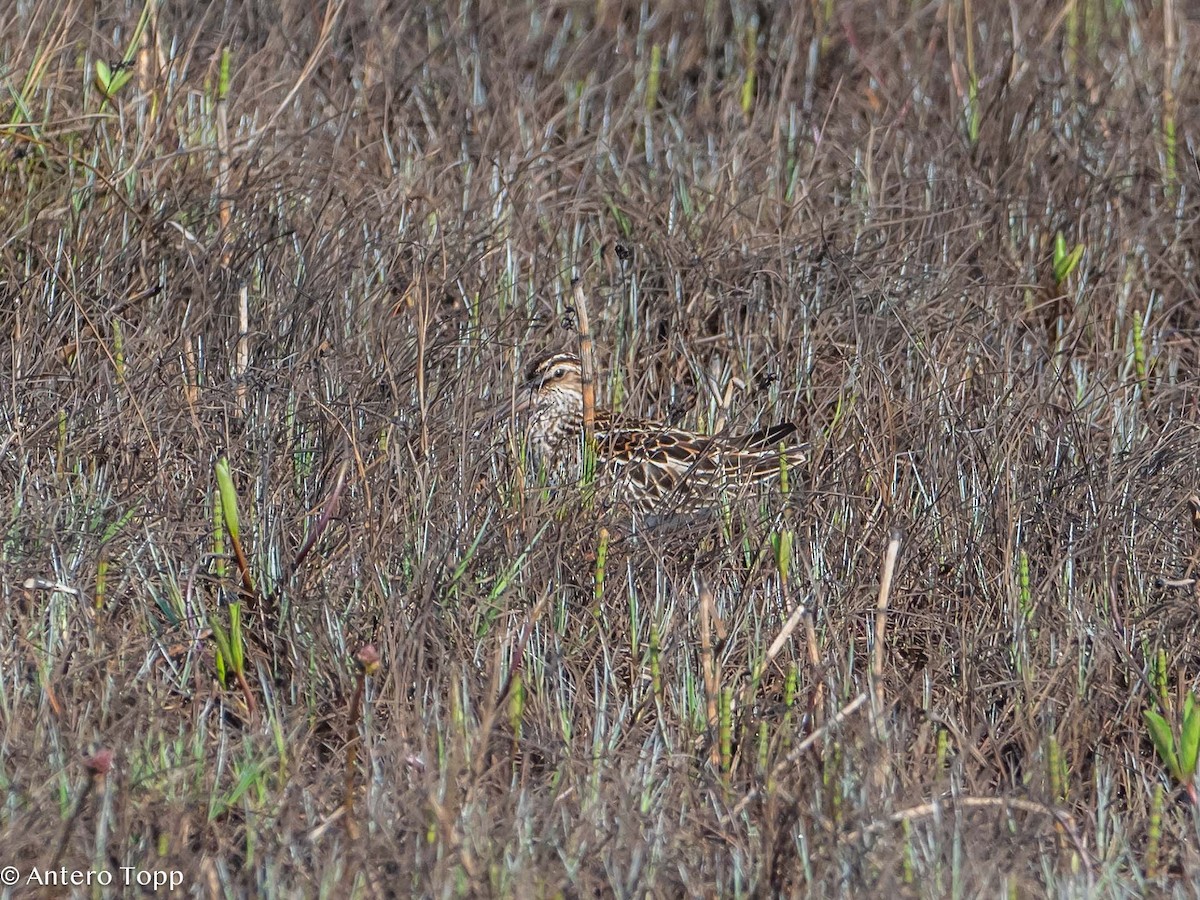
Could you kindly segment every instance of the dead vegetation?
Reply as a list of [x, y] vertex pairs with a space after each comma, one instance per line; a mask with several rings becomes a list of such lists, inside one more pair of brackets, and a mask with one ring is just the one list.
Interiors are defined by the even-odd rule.
[[[778, 12], [763, 4], [265, 2], [145, 5], [27, 1], [0, 11], [5, 121], [0, 133], [0, 866], [34, 869], [182, 871], [186, 889], [207, 896], [870, 896], [1187, 894], [1197, 872], [1195, 792], [1160, 759], [1144, 710], [1179, 728], [1197, 673], [1197, 600], [1189, 586], [1200, 547], [1187, 502], [1197, 485], [1197, 220], [1195, 14], [1173, 2], [1028, 4], [828, 2]], [[478, 427], [538, 353], [572, 345], [572, 278], [587, 286], [603, 402], [700, 430], [794, 420], [815, 457], [781, 495], [693, 531], [631, 535], [578, 497], [523, 488], [501, 437]], [[246, 560], [238, 566], [214, 471], [228, 458]], [[890, 538], [902, 536], [889, 591], [879, 590]]]

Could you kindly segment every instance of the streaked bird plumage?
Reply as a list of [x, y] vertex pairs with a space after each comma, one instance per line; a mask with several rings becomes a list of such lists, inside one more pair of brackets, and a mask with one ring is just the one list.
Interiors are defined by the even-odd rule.
[[[780, 478], [783, 463], [792, 472], [807, 460], [803, 447], [780, 447], [797, 429], [790, 422], [748, 434], [705, 436], [657, 422], [620, 416], [600, 407], [594, 410], [598, 487], [639, 513], [686, 514], [719, 507], [723, 495], [740, 492]], [[572, 353], [557, 353], [536, 362], [529, 370], [517, 396], [515, 410], [524, 421], [528, 459], [532, 471], [544, 471], [551, 481], [562, 483], [577, 479], [580, 471], [583, 423], [581, 360]]]

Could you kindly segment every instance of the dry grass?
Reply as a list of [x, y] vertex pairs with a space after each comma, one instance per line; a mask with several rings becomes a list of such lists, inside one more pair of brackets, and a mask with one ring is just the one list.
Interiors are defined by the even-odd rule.
[[[1187, 894], [1198, 872], [1197, 817], [1154, 753], [1141, 713], [1196, 683], [1197, 600], [1157, 580], [1188, 576], [1198, 546], [1186, 503], [1198, 480], [1198, 251], [1196, 26], [1180, 8], [1176, 52], [1158, 4], [811, 3], [786, 16], [749, 3], [421, 3], [65, 4], [28, 0], [0, 11], [0, 68], [6, 88], [0, 151], [0, 866], [44, 869], [177, 871], [199, 896], [974, 896]], [[700, 429], [794, 419], [815, 457], [782, 495], [696, 532], [633, 536], [576, 497], [520, 489], [501, 443], [476, 427], [535, 354], [570, 344], [571, 277], [588, 286], [603, 400]], [[230, 459], [255, 595], [243, 595], [246, 688], [219, 666], [212, 628], [227, 629], [240, 582], [215, 513], [219, 456]], [[107, 102], [94, 84], [94, 62], [129, 60], [129, 81]], [[903, 535], [885, 612], [876, 613], [884, 553], [895, 530]], [[1084, 250], [1077, 268], [1055, 280], [1055, 233]], [[374, 645], [383, 665], [360, 681], [353, 655]], [[223, 49], [233, 65], [226, 99], [219, 82]]]

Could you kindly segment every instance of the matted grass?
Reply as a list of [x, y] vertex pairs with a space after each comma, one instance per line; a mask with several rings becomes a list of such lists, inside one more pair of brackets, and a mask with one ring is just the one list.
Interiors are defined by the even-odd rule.
[[[128, 873], [180, 872], [181, 889], [201, 896], [974, 896], [1191, 894], [1198, 869], [1196, 810], [1155, 752], [1142, 713], [1158, 707], [1174, 723], [1198, 673], [1196, 596], [1186, 585], [1200, 549], [1188, 506], [1200, 465], [1197, 256], [1195, 23], [1167, 2], [1037, 4], [816, 2], [783, 14], [753, 3], [295, 3], [24, 3], [0, 11], [0, 324], [0, 867], [16, 867], [18, 897], [55, 872], [110, 873], [114, 884], [71, 892], [121, 896]], [[550, 493], [520, 481], [503, 436], [479, 427], [538, 353], [572, 346], [573, 277], [587, 288], [604, 402], [703, 431], [795, 420], [813, 458], [781, 492], [701, 526], [636, 534], [571, 492]], [[253, 593], [244, 589], [217, 495], [216, 461], [228, 457]], [[879, 611], [885, 551], [898, 533], [898, 562]], [[370, 646], [381, 663], [361, 675], [354, 656]]]

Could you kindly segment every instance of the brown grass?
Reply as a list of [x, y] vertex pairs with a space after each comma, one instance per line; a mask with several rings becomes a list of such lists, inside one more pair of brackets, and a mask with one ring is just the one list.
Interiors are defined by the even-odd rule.
[[[33, 1], [0, 10], [0, 335], [0, 867], [30, 871], [174, 871], [200, 896], [604, 896], [1185, 894], [1197, 873], [1196, 814], [1154, 753], [1141, 713], [1166, 699], [1169, 720], [1198, 675], [1196, 597], [1158, 582], [1188, 576], [1199, 546], [1187, 512], [1200, 461], [1198, 239], [1196, 24], [1177, 8], [1178, 61], [1157, 5], [818, 2], [773, 15], [770, 5], [586, 2], [160, 4], [124, 4]], [[571, 345], [572, 279], [587, 286], [602, 401], [700, 429], [794, 419], [814, 453], [787, 496], [736, 509], [712, 528], [629, 536], [605, 511], [519, 483], [503, 442], [478, 426], [536, 354]], [[227, 628], [240, 577], [214, 524], [215, 460], [230, 457], [256, 596], [242, 591], [249, 703], [218, 660], [211, 626]], [[132, 78], [106, 102], [94, 82], [94, 62], [128, 60]], [[1056, 233], [1085, 249], [1077, 269], [1057, 281], [1051, 261]], [[884, 555], [894, 530], [903, 535], [888, 597], [879, 598]], [[355, 654], [369, 644], [382, 658], [358, 697]], [[218, 101], [221, 51], [233, 60], [227, 100]], [[713, 594], [701, 646], [700, 586]], [[596, 587], [600, 527], [612, 530]], [[774, 552], [791, 532], [786, 574]]]

